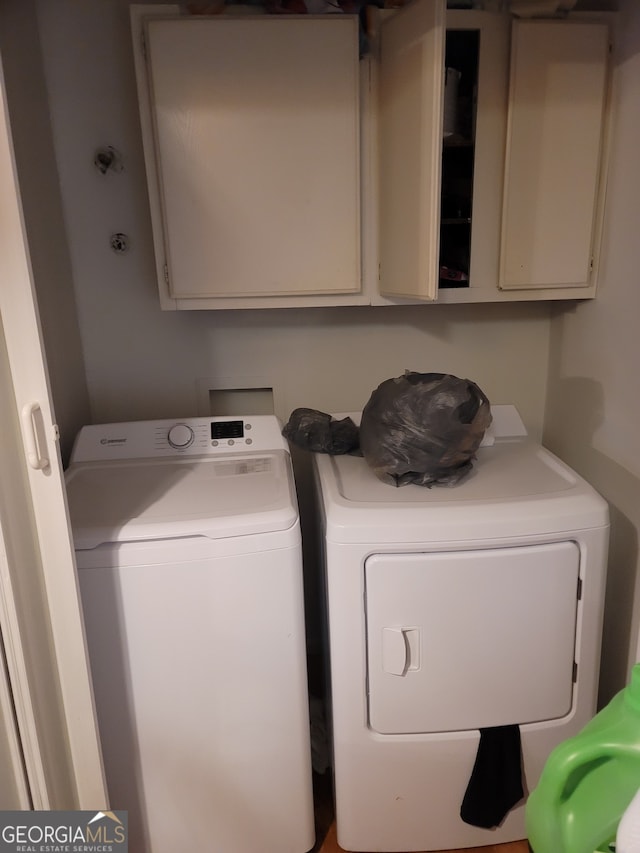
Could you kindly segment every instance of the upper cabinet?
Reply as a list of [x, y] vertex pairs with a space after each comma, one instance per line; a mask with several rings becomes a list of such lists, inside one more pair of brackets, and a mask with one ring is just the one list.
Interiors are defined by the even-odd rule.
[[367, 51], [361, 56], [362, 37], [356, 15], [181, 16], [177, 6], [132, 6], [135, 59], [161, 304], [166, 309], [238, 308], [582, 298], [594, 295], [604, 180], [609, 44], [608, 25], [591, 17], [525, 21], [477, 10], [446, 12], [444, 0], [414, 0], [395, 12], [372, 12]]
[[533, 21], [515, 23], [513, 33], [501, 250], [500, 287], [504, 289], [551, 288], [584, 288], [589, 286], [594, 262], [594, 243], [607, 86], [607, 63], [609, 51], [609, 35], [607, 26], [576, 22]]
[[324, 16], [313, 20], [302, 16], [219, 17], [148, 17], [144, 33], [144, 99], [149, 98], [144, 132], [149, 183], [154, 185], [152, 200], [155, 240], [163, 306], [170, 308], [226, 307], [287, 297], [332, 299], [361, 293], [360, 254], [360, 181], [358, 26], [356, 17]]

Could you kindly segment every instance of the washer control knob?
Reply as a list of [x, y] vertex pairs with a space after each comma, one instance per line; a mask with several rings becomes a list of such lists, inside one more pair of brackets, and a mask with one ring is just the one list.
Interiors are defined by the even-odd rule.
[[185, 424], [176, 424], [170, 428], [167, 436], [169, 445], [176, 449], [184, 449], [190, 446], [193, 442], [195, 437], [193, 429]]

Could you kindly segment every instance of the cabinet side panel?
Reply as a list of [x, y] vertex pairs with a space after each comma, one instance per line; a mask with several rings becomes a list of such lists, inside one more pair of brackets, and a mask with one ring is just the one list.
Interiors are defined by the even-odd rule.
[[154, 140], [146, 49], [146, 34], [145, 29], [148, 18], [152, 16], [177, 17], [180, 13], [180, 7], [176, 5], [160, 4], [132, 4], [130, 9], [131, 32], [141, 132], [143, 144], [147, 187], [153, 237], [154, 255], [161, 307], [164, 311], [177, 309], [176, 299], [171, 298], [165, 273], [166, 261], [158, 169]]
[[[484, 291], [497, 296], [497, 289], [500, 249], [500, 228], [504, 175], [504, 151], [508, 94], [508, 74], [510, 33], [509, 20], [506, 16], [479, 12], [474, 14], [478, 19], [480, 38], [475, 136], [475, 159], [473, 175], [473, 198], [471, 244], [470, 292]], [[469, 12], [460, 12], [456, 16], [450, 12], [447, 17], [448, 29], [452, 28], [449, 22], [452, 18], [454, 28], [464, 28]], [[441, 290], [439, 300], [446, 293]]]
[[444, 48], [444, 4], [439, 0], [418, 0], [384, 22], [381, 33], [381, 50], [379, 104], [380, 128], [380, 262], [381, 292], [386, 295], [432, 300], [436, 298], [438, 277], [440, 187], [442, 143], [442, 115]]
[[607, 24], [529, 21], [514, 23], [512, 50], [511, 83], [501, 250], [501, 288], [585, 287], [589, 283], [602, 142], [609, 45], [609, 32]]

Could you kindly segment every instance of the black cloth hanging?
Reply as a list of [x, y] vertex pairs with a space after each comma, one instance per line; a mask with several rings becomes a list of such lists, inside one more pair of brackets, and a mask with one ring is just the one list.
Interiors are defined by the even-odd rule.
[[481, 729], [478, 749], [472, 773], [461, 805], [460, 816], [463, 821], [469, 824], [487, 829], [497, 827], [507, 814], [523, 797], [520, 729], [517, 724]]

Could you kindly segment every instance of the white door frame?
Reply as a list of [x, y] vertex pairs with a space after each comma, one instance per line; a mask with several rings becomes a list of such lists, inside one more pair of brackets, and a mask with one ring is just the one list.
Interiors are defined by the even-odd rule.
[[9, 673], [33, 806], [44, 809], [105, 809], [108, 805], [77, 580], [77, 576], [55, 420], [53, 412], [14, 157], [4, 79], [0, 69], [0, 320], [4, 334], [4, 370], [0, 372], [0, 448], [2, 471], [0, 490], [0, 521], [3, 545], [0, 562], [0, 610]]

